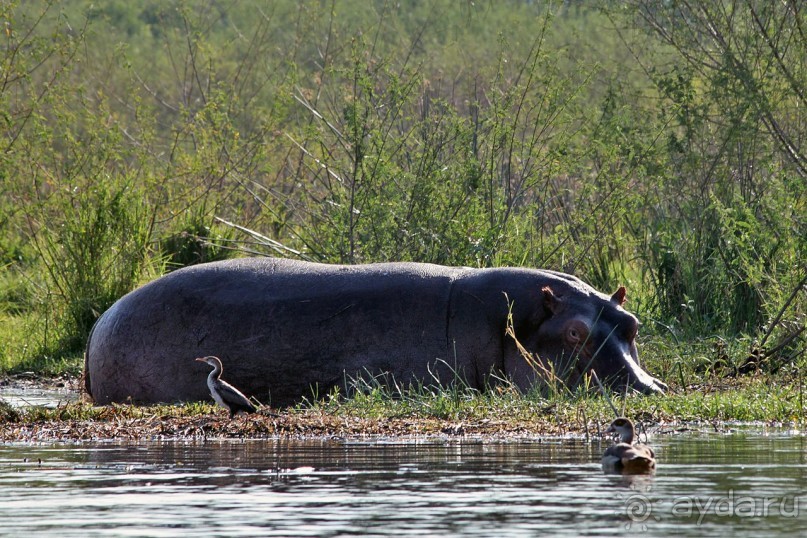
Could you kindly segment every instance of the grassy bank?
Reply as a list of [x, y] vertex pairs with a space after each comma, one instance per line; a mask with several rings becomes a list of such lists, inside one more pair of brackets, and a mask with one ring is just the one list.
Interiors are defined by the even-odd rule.
[[[720, 354], [709, 364], [709, 358], [690, 346], [688, 364], [679, 357], [667, 357], [667, 362], [658, 359], [648, 368], [674, 367], [668, 378], [670, 389], [667, 394], [647, 396], [610, 392], [604, 395], [598, 387], [569, 389], [561, 385], [537, 387], [526, 395], [506, 383], [483, 392], [460, 385], [445, 389], [422, 386], [394, 389], [376, 382], [355, 381], [349, 397], [335, 392], [306, 400], [293, 407], [275, 410], [263, 405], [258, 413], [230, 420], [224, 410], [210, 403], [145, 406], [118, 405], [96, 406], [81, 400], [51, 409], [37, 408], [15, 409], [0, 401], [0, 441], [201, 438], [327, 437], [359, 437], [364, 436], [473, 438], [499, 440], [571, 435], [580, 438], [596, 438], [616, 414], [630, 416], [651, 431], [675, 431], [689, 428], [722, 431], [732, 422], [752, 422], [801, 428], [805, 420], [803, 373], [793, 368], [781, 368], [775, 373], [758, 368], [743, 374]], [[723, 349], [713, 341], [701, 349]], [[73, 379], [71, 385], [79, 389], [79, 379]]]
[[691, 387], [671, 395], [646, 397], [611, 395], [608, 399], [599, 395], [582, 393], [544, 397], [533, 394], [525, 396], [513, 390], [500, 390], [489, 393], [421, 390], [392, 395], [381, 390], [370, 391], [349, 399], [331, 398], [282, 410], [261, 409], [259, 413], [230, 420], [222, 409], [206, 403], [148, 406], [117, 405], [98, 407], [85, 403], [69, 403], [54, 409], [33, 408], [21, 411], [0, 403], [0, 442], [39, 442], [61, 440], [134, 440], [289, 437], [302, 438], [381, 437], [476, 439], [496, 441], [545, 437], [570, 436], [587, 439], [598, 438], [613, 417], [612, 404], [622, 413], [633, 418], [647, 430], [655, 433], [699, 429], [724, 431], [728, 422], [752, 422], [801, 428], [804, 422], [803, 395], [801, 378], [773, 382], [763, 376], [739, 381], [720, 381], [718, 385]]

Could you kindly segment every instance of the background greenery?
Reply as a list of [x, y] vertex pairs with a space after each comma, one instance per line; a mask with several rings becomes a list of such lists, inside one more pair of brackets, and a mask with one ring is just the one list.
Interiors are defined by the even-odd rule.
[[80, 372], [82, 347], [93, 321], [118, 297], [142, 283], [179, 266], [253, 252], [329, 262], [352, 263], [405, 260], [477, 266], [524, 265], [572, 272], [605, 292], [627, 284], [630, 308], [643, 319], [642, 351], [652, 370], [673, 385], [692, 385], [712, 376], [799, 373], [805, 358], [807, 255], [807, 95], [807, 16], [799, 2], [649, 2], [633, 0], [607, 2], [305, 1], [3, 1], [0, 9], [0, 371]]

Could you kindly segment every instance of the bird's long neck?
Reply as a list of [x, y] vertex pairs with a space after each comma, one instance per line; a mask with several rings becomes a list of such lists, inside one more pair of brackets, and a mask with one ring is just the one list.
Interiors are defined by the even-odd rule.
[[214, 364], [213, 369], [208, 376], [208, 381], [213, 381], [218, 380], [222, 372], [222, 368], [220, 364]]

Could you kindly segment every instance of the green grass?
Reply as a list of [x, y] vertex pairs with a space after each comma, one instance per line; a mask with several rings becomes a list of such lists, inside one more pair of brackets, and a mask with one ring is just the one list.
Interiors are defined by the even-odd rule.
[[661, 397], [656, 396], [642, 401], [634, 401], [632, 407], [636, 413], [657, 413], [680, 420], [735, 421], [765, 421], [800, 422], [804, 421], [803, 388], [799, 380], [790, 380], [774, 381], [766, 377], [759, 377], [734, 384], [725, 384], [719, 388], [702, 388], [684, 393]]
[[[359, 381], [349, 399], [334, 393], [299, 407], [315, 409], [327, 414], [375, 419], [417, 417], [451, 421], [466, 420], [528, 420], [537, 416], [551, 415], [570, 424], [586, 419], [605, 421], [613, 417], [612, 403], [621, 414], [656, 421], [755, 421], [800, 422], [805, 419], [803, 397], [803, 380], [800, 375], [760, 373], [737, 377], [729, 377], [716, 373], [702, 375], [690, 370], [683, 373], [685, 384], [670, 378], [670, 390], [667, 394], [647, 396], [611, 393], [604, 397], [598, 390], [550, 391], [533, 390], [526, 395], [506, 384], [483, 393], [463, 386], [444, 389], [435, 389], [419, 386], [404, 388], [390, 388], [381, 384]], [[649, 369], [658, 374], [651, 363]]]
[[[755, 371], [745, 375], [729, 375], [712, 364], [725, 362], [724, 347], [714, 345], [721, 340], [706, 341], [677, 347], [666, 341], [650, 339], [644, 349], [654, 352], [644, 364], [650, 371], [666, 380], [671, 387], [667, 394], [647, 396], [610, 392], [605, 396], [596, 388], [568, 390], [534, 390], [525, 395], [505, 382], [483, 393], [460, 383], [440, 389], [423, 385], [404, 387], [387, 385], [375, 380], [353, 380], [349, 398], [337, 391], [306, 400], [291, 408], [279, 411], [281, 425], [250, 430], [243, 435], [261, 435], [283, 432], [322, 435], [332, 427], [336, 433], [357, 420], [381, 426], [396, 420], [396, 433], [413, 434], [402, 424], [417, 423], [421, 433], [441, 433], [447, 428], [486, 424], [503, 424], [504, 431], [517, 431], [522, 425], [525, 433], [556, 434], [560, 432], [586, 432], [608, 423], [614, 416], [613, 406], [620, 413], [646, 423], [693, 422], [707, 424], [730, 422], [758, 422], [802, 425], [805, 420], [804, 397], [805, 383], [799, 368], [781, 368], [776, 372]], [[181, 432], [188, 428], [187, 420], [198, 420], [207, 415], [224, 416], [224, 411], [209, 402], [169, 405], [136, 406], [128, 405], [94, 406], [85, 402], [71, 403], [54, 409], [34, 408], [20, 410], [12, 408], [0, 400], [0, 422], [22, 425], [58, 421], [93, 423], [111, 423], [104, 435], [115, 435], [114, 423], [126, 427], [127, 421], [135, 421], [142, 427], [165, 423], [168, 430]], [[50, 364], [41, 371], [75, 373], [76, 364], [67, 359]], [[742, 347], [737, 346], [737, 354], [728, 362], [743, 360]], [[325, 427], [317, 417], [329, 417]], [[256, 420], [273, 422], [271, 418], [259, 416]], [[82, 426], [72, 426], [78, 433]], [[369, 426], [368, 432], [378, 431]]]
[[83, 353], [79, 351], [62, 351], [59, 347], [59, 333], [57, 328], [48, 327], [46, 318], [38, 316], [11, 314], [0, 312], [0, 341], [4, 343], [0, 353], [0, 375], [30, 372], [47, 377], [56, 377], [64, 375], [79, 376], [83, 369]]
[[[615, 405], [620, 413], [647, 423], [670, 422], [704, 423], [751, 422], [801, 424], [805, 421], [803, 402], [803, 388], [800, 379], [776, 380], [760, 376], [709, 387], [678, 391], [662, 396], [649, 396], [609, 394], [610, 400], [595, 392], [576, 392], [570, 397], [540, 397], [535, 394], [523, 395], [514, 389], [507, 387], [485, 393], [471, 390], [428, 390], [417, 388], [394, 392], [378, 388], [346, 398], [330, 395], [317, 401], [306, 402], [280, 412], [286, 417], [319, 415], [345, 419], [359, 419], [382, 423], [388, 420], [433, 420], [449, 423], [471, 423], [498, 422], [529, 425], [551, 423], [563, 425], [571, 431], [583, 431], [597, 424], [607, 424], [614, 416], [610, 403]], [[133, 406], [129, 405], [94, 406], [87, 403], [70, 403], [54, 409], [36, 408], [17, 410], [0, 401], [0, 421], [18, 423], [53, 421], [169, 420], [224, 414], [222, 410], [211, 403], [203, 402], [173, 405]]]

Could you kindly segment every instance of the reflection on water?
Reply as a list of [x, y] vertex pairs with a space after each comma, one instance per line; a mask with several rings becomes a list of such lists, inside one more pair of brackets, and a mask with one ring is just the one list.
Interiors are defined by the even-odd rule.
[[639, 531], [646, 535], [703, 535], [732, 532], [734, 536], [793, 535], [807, 519], [807, 497], [801, 497], [807, 474], [804, 439], [800, 434], [759, 434], [658, 436], [652, 440], [660, 459], [656, 476], [627, 477], [603, 475], [598, 461], [604, 446], [571, 440], [509, 443], [409, 442], [290, 441], [283, 440], [32, 446], [0, 445], [0, 534], [17, 536], [25, 534], [71, 536], [114, 535], [328, 536], [361, 535], [509, 535], [606, 535]]

